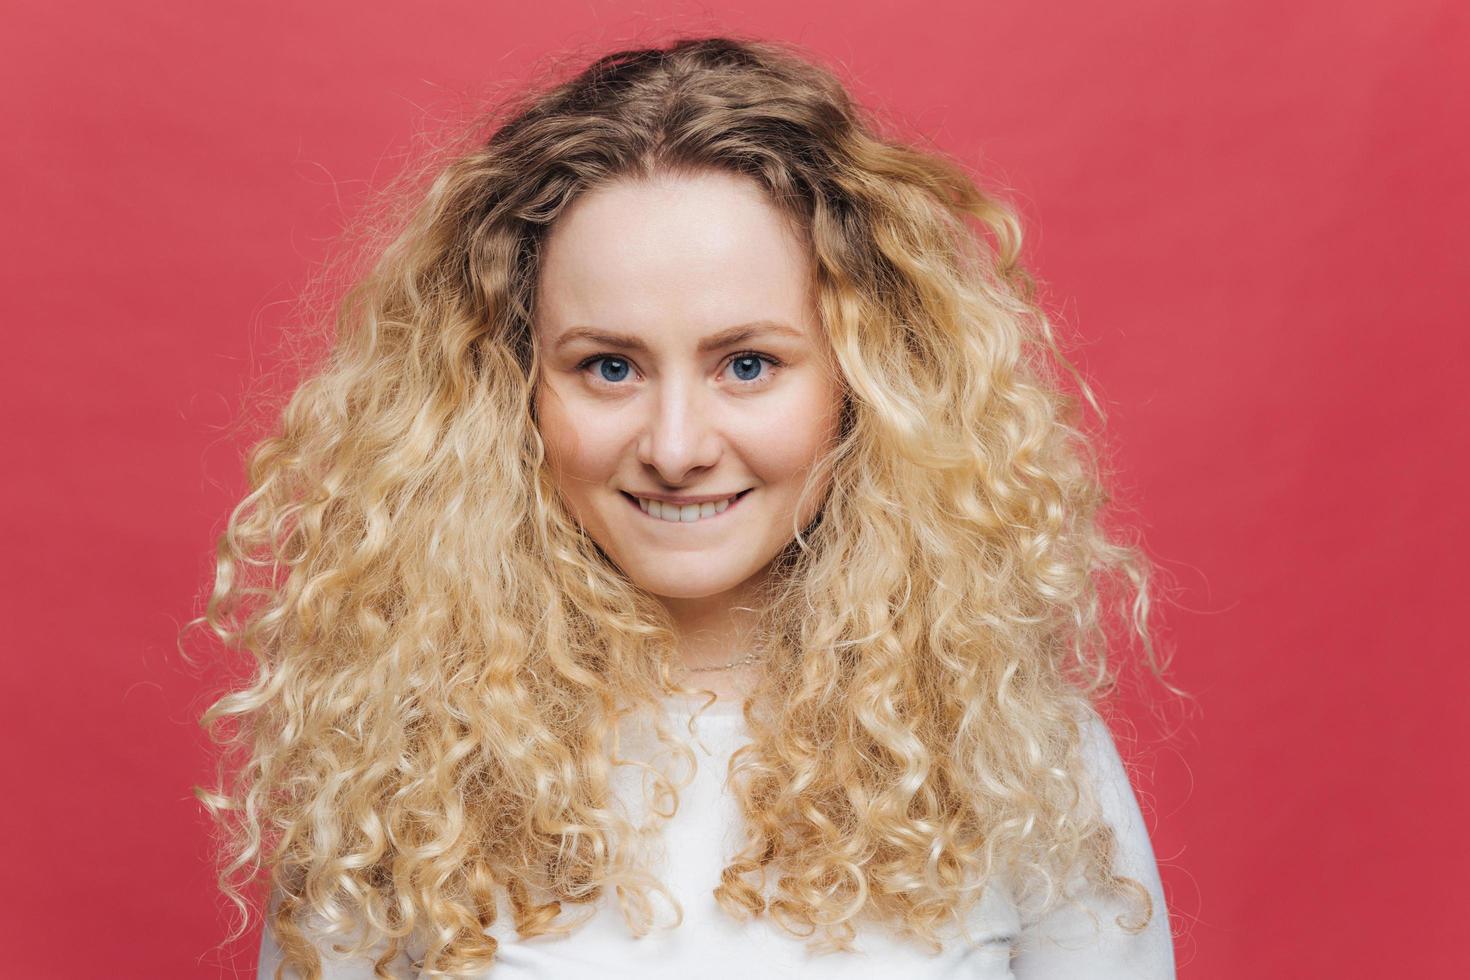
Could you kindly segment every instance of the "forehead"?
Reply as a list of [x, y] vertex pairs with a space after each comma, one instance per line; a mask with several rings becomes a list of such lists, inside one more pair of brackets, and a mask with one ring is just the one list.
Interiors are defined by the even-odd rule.
[[575, 201], [551, 227], [543, 249], [536, 301], [537, 327], [551, 336], [568, 327], [591, 325], [622, 330], [666, 328], [700, 332], [746, 321], [781, 319], [807, 332], [812, 326], [811, 259], [796, 229], [753, 179], [720, 171], [688, 176], [663, 175], [650, 180], [620, 180], [592, 190]]

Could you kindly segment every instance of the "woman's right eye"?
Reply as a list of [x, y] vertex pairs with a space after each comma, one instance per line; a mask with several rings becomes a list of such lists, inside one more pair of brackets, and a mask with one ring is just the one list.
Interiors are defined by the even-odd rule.
[[604, 365], [595, 376], [595, 381], [606, 384], [617, 384], [626, 378], [631, 369], [629, 364], [625, 359], [603, 355], [599, 355], [583, 361], [578, 366], [579, 370], [585, 372], [590, 366], [602, 361]]

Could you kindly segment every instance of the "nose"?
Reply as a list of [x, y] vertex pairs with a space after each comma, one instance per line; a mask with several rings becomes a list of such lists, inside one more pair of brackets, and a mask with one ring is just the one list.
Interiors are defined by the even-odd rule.
[[684, 485], [701, 469], [711, 467], [718, 461], [721, 447], [719, 432], [712, 416], [712, 409], [699, 385], [685, 378], [669, 377], [652, 403], [651, 412], [638, 441], [638, 454], [640, 462], [653, 468], [665, 484], [672, 486]]

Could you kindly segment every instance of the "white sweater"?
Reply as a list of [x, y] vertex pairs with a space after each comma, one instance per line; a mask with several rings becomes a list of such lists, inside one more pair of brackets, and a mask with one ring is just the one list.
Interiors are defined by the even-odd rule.
[[[1114, 871], [1142, 882], [1152, 895], [1155, 913], [1147, 928], [1136, 936], [1125, 933], [1112, 920], [1130, 908], [1085, 891], [1098, 920], [1076, 904], [1067, 904], [1034, 921], [1024, 919], [1006, 891], [990, 888], [967, 921], [972, 941], [948, 940], [940, 953], [880, 930], [858, 927], [854, 950], [819, 955], [763, 917], [743, 923], [733, 920], [718, 905], [711, 892], [739, 839], [738, 810], [724, 784], [730, 755], [744, 740], [744, 721], [736, 701], [722, 699], [699, 716], [691, 743], [699, 763], [692, 782], [679, 792], [678, 813], [662, 828], [666, 863], [653, 869], [683, 905], [684, 921], [676, 928], [659, 928], [634, 940], [614, 897], [606, 893], [595, 906], [595, 915], [567, 937], [518, 938], [505, 910], [489, 930], [500, 942], [493, 966], [481, 976], [486, 980], [648, 978], [841, 978], [847, 980], [906, 978], [1018, 978], [1022, 980], [1155, 980], [1174, 977], [1173, 948], [1157, 865], [1136, 798], [1106, 723], [1092, 714], [1085, 727], [1084, 753], [1097, 798], [1117, 837], [1119, 851]], [[320, 947], [325, 980], [373, 980], [370, 959], [345, 960]], [[635, 817], [642, 815], [640, 774], [634, 766], [615, 769], [619, 792]], [[257, 977], [273, 978], [282, 956], [267, 925], [263, 933]], [[630, 756], [639, 744], [655, 746], [646, 730], [627, 734], [621, 754]], [[691, 700], [669, 700], [672, 717], [687, 720]], [[394, 977], [414, 976], [406, 954], [389, 967]], [[671, 916], [655, 895], [661, 923]]]

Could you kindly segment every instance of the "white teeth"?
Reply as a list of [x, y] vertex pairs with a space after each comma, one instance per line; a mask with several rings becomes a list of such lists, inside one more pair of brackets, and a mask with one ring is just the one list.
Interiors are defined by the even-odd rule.
[[642, 498], [635, 498], [640, 508], [651, 517], [674, 523], [691, 523], [723, 513], [736, 498], [732, 497], [722, 501], [699, 504], [678, 505]]

